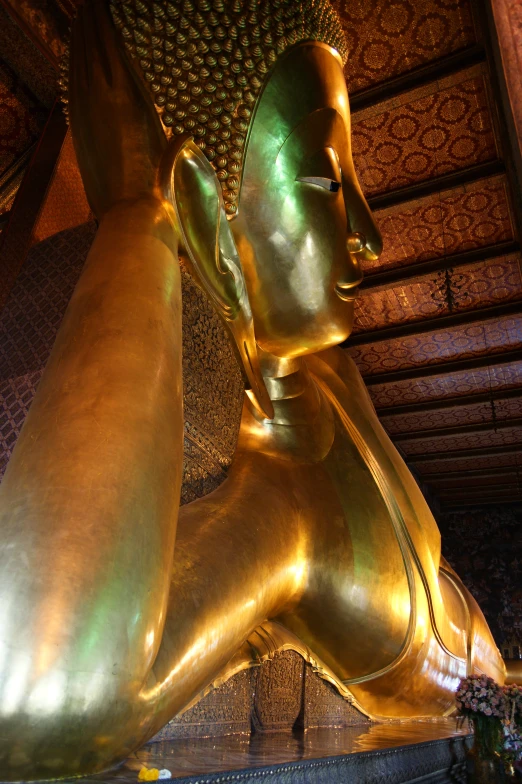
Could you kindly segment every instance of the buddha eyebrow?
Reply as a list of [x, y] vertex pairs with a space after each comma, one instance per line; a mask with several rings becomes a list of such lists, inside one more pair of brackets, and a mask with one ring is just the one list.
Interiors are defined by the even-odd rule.
[[[317, 127], [317, 131], [324, 134], [325, 122], [325, 113], [327, 113], [331, 119], [326, 127], [330, 130], [336, 121], [344, 121], [339, 112], [334, 107], [323, 107], [313, 111], [301, 120], [292, 130], [285, 139], [279, 149], [276, 157], [276, 161], [288, 143], [301, 134], [308, 134], [312, 135], [312, 131]], [[316, 150], [326, 146], [332, 146], [323, 141], [318, 140], [316, 146]]]

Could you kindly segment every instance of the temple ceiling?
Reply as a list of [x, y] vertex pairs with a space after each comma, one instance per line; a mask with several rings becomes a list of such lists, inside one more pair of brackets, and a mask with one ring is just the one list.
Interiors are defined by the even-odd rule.
[[[516, 171], [519, 152], [511, 147], [506, 129], [509, 120], [485, 3], [466, 0], [338, 0], [335, 4], [345, 27], [350, 53], [345, 71], [352, 104], [353, 146], [356, 169], [385, 241], [380, 261], [368, 265], [357, 306], [354, 333], [343, 347], [358, 363], [383, 424], [431, 499], [445, 508], [522, 500], [522, 275], [516, 205], [521, 203]], [[84, 223], [90, 216], [67, 130], [56, 101], [59, 56], [63, 53], [68, 27], [79, 0], [0, 0], [0, 87], [2, 110], [0, 117], [0, 225], [4, 227], [5, 274], [0, 295], [3, 303], [25, 258], [19, 242], [8, 248], [9, 233], [25, 232], [33, 244], [57, 232]], [[23, 180], [17, 202], [29, 202], [24, 225], [19, 226], [14, 198]]]

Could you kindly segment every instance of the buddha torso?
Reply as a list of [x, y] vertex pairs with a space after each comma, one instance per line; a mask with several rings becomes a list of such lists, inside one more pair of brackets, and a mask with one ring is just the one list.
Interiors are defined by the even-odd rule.
[[[365, 712], [380, 716], [442, 714], [452, 709], [454, 686], [472, 664], [502, 667], [481, 612], [448, 566], [440, 566], [440, 535], [430, 511], [415, 481], [380, 424], [356, 366], [339, 348], [306, 359], [307, 389], [303, 392], [296, 379], [268, 381], [275, 398], [276, 419], [267, 422], [246, 403], [243, 415], [237, 454], [228, 479], [217, 493], [218, 507], [222, 513], [229, 495], [243, 509], [245, 526], [254, 531], [261, 527], [263, 540], [274, 543], [271, 580], [282, 571], [292, 573], [301, 587], [270, 615], [293, 633], [349, 688]], [[197, 511], [201, 501], [187, 507], [189, 524], [207, 527], [207, 515], [214, 519], [211, 496], [201, 504], [201, 519]], [[259, 592], [264, 592], [263, 572], [267, 565], [259, 566]], [[181, 510], [180, 531], [183, 538], [185, 513]], [[278, 384], [286, 390], [278, 395]]]

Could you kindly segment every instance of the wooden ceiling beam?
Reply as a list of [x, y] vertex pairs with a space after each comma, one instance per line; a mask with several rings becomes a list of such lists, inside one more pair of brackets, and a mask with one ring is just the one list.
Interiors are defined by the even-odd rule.
[[446, 481], [456, 479], [464, 479], [468, 478], [472, 480], [491, 477], [508, 475], [512, 474], [518, 476], [522, 471], [522, 462], [521, 465], [499, 467], [488, 469], [484, 468], [450, 472], [442, 472], [438, 473], [422, 474], [422, 481], [431, 484], [440, 481]]
[[415, 263], [366, 275], [360, 285], [358, 290], [369, 290], [382, 286], [401, 285], [412, 279], [423, 275], [457, 268], [494, 259], [520, 251], [520, 244], [512, 240], [493, 245], [466, 251], [464, 252]]
[[501, 159], [479, 163], [472, 166], [408, 186], [368, 197], [367, 201], [372, 211], [381, 210], [406, 202], [412, 201], [444, 191], [453, 189], [489, 177], [504, 173], [506, 167]]
[[431, 491], [436, 494], [440, 501], [447, 496], [451, 494], [460, 495], [471, 494], [475, 496], [485, 495], [486, 494], [491, 495], [495, 493], [512, 492], [522, 492], [522, 483], [518, 477], [507, 478], [506, 482], [488, 483], [481, 485], [480, 489], [471, 484], [461, 484], [438, 486], [430, 486]]
[[477, 394], [472, 394], [432, 401], [428, 400], [423, 402], [393, 406], [381, 407], [375, 407], [380, 418], [392, 416], [398, 416], [406, 414], [431, 412], [455, 408], [464, 408], [483, 403], [492, 404], [490, 403], [510, 399], [522, 398], [522, 386], [511, 389], [494, 391]]
[[522, 490], [518, 487], [513, 487], [497, 492], [478, 494], [462, 494], [460, 493], [450, 494], [439, 499], [439, 503], [452, 502], [465, 502], [472, 503], [479, 502], [485, 499], [489, 500], [495, 498], [499, 500], [507, 498], [514, 499], [522, 501]]
[[402, 93], [412, 90], [476, 64], [485, 61], [486, 57], [484, 47], [480, 44], [474, 44], [466, 48], [430, 62], [426, 65], [417, 68], [405, 74], [390, 78], [374, 86], [353, 93], [350, 97], [350, 106], [352, 114], [369, 106], [373, 106]]
[[403, 442], [407, 441], [428, 439], [434, 437], [442, 437], [484, 432], [491, 430], [503, 430], [518, 427], [522, 427], [522, 418], [514, 418], [495, 422], [491, 421], [466, 425], [461, 425], [450, 427], [435, 428], [426, 430], [397, 433], [389, 434], [393, 441]]
[[476, 457], [487, 457], [504, 454], [522, 453], [522, 442], [509, 445], [503, 445], [492, 447], [482, 447], [471, 449], [449, 450], [447, 449], [441, 452], [424, 453], [416, 455], [406, 455], [406, 459], [408, 463], [417, 463], [432, 462], [451, 459], [456, 460], [463, 458]]
[[462, 509], [476, 507], [490, 506], [500, 504], [508, 504], [510, 505], [522, 502], [522, 496], [514, 496], [507, 498], [490, 498], [482, 500], [478, 502], [471, 501], [456, 501], [454, 502], [441, 504], [443, 511], [447, 512], [453, 509]]
[[520, 493], [522, 498], [522, 488], [520, 483], [515, 482], [501, 485], [488, 485], [480, 488], [469, 486], [462, 486], [451, 488], [437, 489], [437, 496], [442, 502], [449, 496], [457, 496], [464, 497], [469, 493], [470, 495], [478, 498], [485, 495], [489, 497], [496, 493], [510, 493], [511, 495]]
[[521, 300], [505, 302], [496, 305], [453, 313], [448, 315], [425, 319], [355, 334], [342, 343], [340, 347], [347, 348], [362, 345], [367, 345], [393, 339], [419, 335], [428, 332], [457, 327], [476, 322], [481, 322], [505, 316], [518, 315], [522, 313], [522, 298]]
[[464, 483], [460, 480], [457, 481], [460, 483], [453, 485], [445, 485], [440, 487], [435, 491], [442, 494], [452, 492], [458, 493], [460, 492], [465, 493], [469, 492], [484, 493], [494, 490], [502, 490], [506, 488], [515, 488], [522, 491], [522, 476], [516, 475], [512, 477], [497, 477], [501, 480], [488, 484], [476, 484]]

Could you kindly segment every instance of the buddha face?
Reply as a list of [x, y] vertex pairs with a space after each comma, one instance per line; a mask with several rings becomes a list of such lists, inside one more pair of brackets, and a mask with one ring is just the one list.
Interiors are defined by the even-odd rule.
[[358, 183], [351, 156], [349, 107], [345, 80], [339, 58], [331, 48], [321, 43], [306, 43], [293, 48], [278, 63], [260, 97], [252, 123], [245, 156], [238, 212], [230, 224], [241, 260], [253, 315], [257, 343], [264, 350], [281, 357], [292, 357], [319, 351], [342, 342], [351, 333], [357, 287], [362, 278], [361, 263], [365, 258], [377, 258], [381, 251], [381, 239]]

